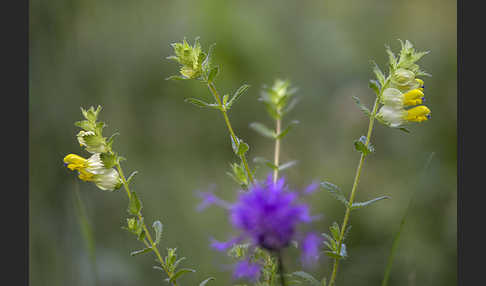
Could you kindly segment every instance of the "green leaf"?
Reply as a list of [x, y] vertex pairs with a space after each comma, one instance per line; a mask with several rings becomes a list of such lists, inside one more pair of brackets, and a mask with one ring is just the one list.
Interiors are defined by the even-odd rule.
[[289, 125], [275, 137], [278, 139], [281, 139], [286, 136], [287, 133], [291, 130], [293, 126], [299, 124], [299, 121], [295, 120], [291, 121]]
[[163, 226], [161, 222], [157, 220], [157, 221], [154, 222], [152, 226], [154, 228], [155, 232], [155, 239], [154, 244], [156, 244], [157, 245], [160, 241], [163, 229]]
[[348, 206], [348, 202], [344, 195], [338, 186], [326, 181], [320, 183], [320, 186], [326, 190], [335, 198], [346, 206]]
[[273, 163], [266, 159], [262, 157], [255, 157], [252, 161], [258, 164], [264, 164], [273, 170], [278, 170], [279, 168], [279, 167], [273, 164]]
[[369, 117], [371, 116], [371, 112], [368, 108], [361, 104], [360, 99], [358, 97], [354, 96], [351, 97], [353, 98], [355, 102], [358, 106], [363, 112], [363, 113]]
[[249, 127], [257, 132], [261, 135], [265, 137], [272, 138], [276, 138], [277, 135], [276, 135], [275, 131], [270, 129], [263, 124], [258, 122], [254, 122], [250, 124]]
[[214, 78], [216, 77], [219, 72], [219, 67], [217, 66], [211, 68], [208, 76], [208, 80], [206, 80], [210, 83], [213, 82]]
[[175, 75], [174, 75], [172, 76], [170, 76], [165, 79], [168, 80], [186, 80], [189, 79], [181, 76]]
[[334, 239], [334, 240], [339, 241], [340, 233], [340, 229], [338, 224], [336, 223], [338, 222], [333, 222], [333, 223], [329, 228], [332, 235]]
[[172, 266], [173, 270], [174, 268], [175, 270], [180, 263], [181, 262], [186, 259], [186, 257], [182, 257], [180, 258], [173, 263]]
[[340, 259], [343, 257], [339, 255], [332, 251], [325, 251], [325, 254], [330, 257], [336, 259]]
[[185, 268], [178, 270], [169, 280], [169, 282], [173, 282], [181, 276], [187, 273], [192, 273], [196, 272], [196, 270]]
[[354, 143], [355, 149], [359, 152], [363, 153], [366, 157], [369, 153], [375, 152], [374, 147], [370, 142], [367, 147], [366, 142], [366, 137], [364, 136], [362, 136], [358, 139], [360, 140], [355, 140]]
[[372, 61], [371, 62], [373, 66], [373, 71], [375, 74], [377, 79], [381, 86], [383, 86], [385, 82], [385, 77], [383, 73], [376, 63], [377, 62]]
[[136, 174], [138, 174], [138, 171], [133, 171], [129, 176], [127, 180], [127, 184], [130, 184], [131, 181]]
[[[162, 267], [158, 266], [153, 266], [153, 269], [156, 269], [161, 271], [165, 273], [165, 271]], [[157, 260], [156, 260], [157, 262], [159, 261]]]
[[281, 171], [291, 167], [295, 165], [299, 161], [293, 160], [295, 161], [290, 161], [281, 165], [278, 166], [278, 170]]
[[211, 104], [206, 102], [205, 101], [194, 98], [186, 98], [184, 101], [192, 104], [198, 107], [203, 108], [209, 108], [220, 109], [219, 105], [215, 104]]
[[130, 255], [133, 256], [146, 253], [151, 251], [154, 249], [152, 248], [144, 248], [144, 249], [131, 252]]
[[249, 149], [249, 145], [243, 141], [243, 140], [236, 137], [236, 142], [234, 141], [233, 136], [229, 136], [231, 137], [232, 147], [236, 155], [243, 156]]
[[374, 91], [376, 95], [379, 95], [380, 93], [380, 84], [375, 80], [370, 80], [369, 83], [369, 87]]
[[298, 97], [293, 97], [295, 98], [292, 98], [290, 102], [287, 106], [282, 112], [282, 114], [286, 114], [292, 110], [300, 100]]
[[371, 200], [363, 202], [357, 202], [352, 204], [351, 208], [352, 210], [364, 207], [369, 205], [375, 202], [385, 199], [390, 199], [390, 197], [388, 196], [382, 196]]
[[214, 277], [210, 277], [206, 279], [199, 284], [199, 286], [205, 286], [209, 281], [214, 280], [216, 279]]
[[135, 215], [137, 215], [140, 211], [142, 209], [142, 205], [135, 192], [131, 192], [130, 200], [129, 202], [129, 206], [128, 210], [130, 214]]
[[327, 284], [327, 279], [324, 277], [321, 282], [322, 286], [326, 286]]
[[290, 274], [293, 275], [303, 279], [304, 281], [308, 282], [310, 286], [321, 286], [321, 284], [315, 277], [308, 273], [303, 271], [297, 271]]
[[408, 128], [400, 127], [402, 128], [397, 128], [400, 130], [406, 133], [410, 133], [410, 130], [406, 129]]
[[228, 101], [227, 108], [230, 108], [241, 96], [250, 86], [251, 85], [244, 84], [238, 88], [229, 102]]
[[105, 153], [101, 153], [100, 156], [100, 158], [105, 168], [109, 169], [116, 165], [117, 160], [115, 154]]

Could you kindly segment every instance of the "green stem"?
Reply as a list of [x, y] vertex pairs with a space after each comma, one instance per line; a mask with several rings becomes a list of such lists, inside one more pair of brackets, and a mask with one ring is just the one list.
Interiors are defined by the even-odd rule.
[[[354, 201], [362, 169], [363, 164], [365, 159], [365, 154], [362, 152], [356, 173], [350, 196], [346, 209], [344, 218], [343, 223], [341, 227], [340, 236], [338, 242], [338, 253], [341, 253], [342, 244], [344, 236], [345, 231], [350, 217], [351, 207]], [[369, 144], [374, 124], [375, 117], [379, 104], [379, 99], [381, 96], [381, 92], [380, 95], [376, 98], [370, 118], [366, 140], [365, 144], [366, 148]], [[335, 258], [332, 272], [329, 284], [329, 286], [333, 286], [334, 285], [338, 269], [339, 262], [340, 258]]]
[[[234, 143], [236, 143], [238, 139], [234, 132], [228, 117], [227, 112], [225, 108], [222, 103], [221, 98], [214, 85], [211, 81], [209, 84], [208, 82], [208, 87], [213, 95], [217, 101], [218, 104], [221, 108], [222, 113], [226, 124], [232, 138]], [[247, 177], [250, 183], [253, 184], [254, 180], [248, 165], [246, 157], [243, 153], [240, 157], [240, 158], [244, 165], [245, 169], [247, 173]]]
[[[142, 227], [145, 233], [146, 239], [145, 237], [143, 241], [147, 248], [151, 248], [154, 252], [156, 254], [157, 258], [159, 261], [161, 266], [170, 278], [171, 276], [171, 272], [167, 269], [163, 259], [150, 234], [150, 233], [142, 218], [141, 210], [138, 214], [137, 214], [138, 219], [142, 223]], [[128, 184], [121, 167], [119, 163], [117, 163], [116, 166], [125, 189], [129, 199], [131, 199], [131, 193]], [[177, 286], [177, 282], [173, 280], [172, 285]]]
[[[275, 183], [277, 182], [279, 169], [278, 168], [279, 164], [280, 146], [280, 139], [276, 137], [275, 144], [274, 160], [274, 164], [277, 168], [274, 170], [273, 177], [273, 182]], [[276, 120], [276, 134], [279, 135], [281, 131], [281, 120], [280, 118]]]
[[281, 251], [278, 251], [277, 253], [278, 263], [278, 267], [280, 276], [281, 286], [286, 286], [285, 273]]

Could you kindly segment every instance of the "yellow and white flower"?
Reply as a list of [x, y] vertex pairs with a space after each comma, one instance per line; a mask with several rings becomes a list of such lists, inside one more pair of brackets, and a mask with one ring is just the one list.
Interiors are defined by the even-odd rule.
[[421, 122], [426, 120], [430, 118], [431, 114], [430, 109], [423, 105], [417, 106], [407, 110], [402, 108], [390, 106], [389, 105], [385, 105], [380, 108], [377, 117], [384, 121], [388, 123], [390, 127], [398, 127], [408, 122]]
[[74, 154], [69, 154], [64, 158], [64, 162], [69, 169], [78, 171], [79, 175], [78, 177], [83, 181], [94, 182], [98, 188], [104, 190], [108, 190], [112, 191], [121, 187], [122, 183], [118, 173], [115, 169], [111, 168], [105, 168], [99, 153], [94, 153], [90, 158], [86, 159], [78, 155]]
[[404, 93], [399, 90], [395, 88], [388, 88], [383, 91], [382, 103], [385, 105], [398, 108], [402, 108], [408, 106], [413, 106], [418, 105], [423, 103], [425, 99], [424, 97], [423, 88], [418, 88], [412, 89]]

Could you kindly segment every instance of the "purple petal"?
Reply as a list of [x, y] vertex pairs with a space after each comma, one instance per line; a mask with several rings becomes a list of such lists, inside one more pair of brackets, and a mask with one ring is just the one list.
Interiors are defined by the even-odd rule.
[[309, 233], [303, 240], [301, 243], [301, 252], [302, 250], [301, 258], [302, 264], [306, 267], [314, 267], [319, 258], [319, 247], [322, 241], [322, 239], [318, 234], [314, 233]]
[[238, 279], [245, 278], [252, 281], [257, 281], [260, 275], [260, 271], [261, 267], [259, 264], [255, 263], [251, 263], [247, 260], [244, 260], [237, 263], [234, 270], [233, 277], [234, 279]]
[[209, 239], [211, 240], [211, 247], [218, 251], [225, 251], [229, 248], [233, 246], [235, 244], [241, 241], [242, 238], [241, 237], [237, 237], [229, 240], [230, 241], [222, 242], [218, 241], [213, 238]]
[[317, 189], [319, 186], [319, 182], [317, 181], [313, 181], [310, 185], [306, 187], [303, 193], [307, 195], [310, 194], [314, 193]]
[[197, 205], [197, 211], [201, 211], [214, 204], [215, 205], [228, 209], [231, 207], [231, 204], [221, 199], [212, 192], [211, 191], [209, 192], [198, 192], [198, 196], [203, 199], [201, 203]]

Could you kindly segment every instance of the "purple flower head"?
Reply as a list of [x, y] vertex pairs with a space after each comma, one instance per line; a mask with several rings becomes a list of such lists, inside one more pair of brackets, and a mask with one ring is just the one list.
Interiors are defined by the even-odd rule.
[[249, 191], [240, 195], [237, 201], [230, 210], [231, 221], [234, 227], [242, 231], [242, 235], [251, 239], [254, 244], [268, 250], [279, 250], [289, 245], [296, 232], [297, 226], [301, 223], [309, 223], [312, 219], [310, 215], [308, 206], [297, 201], [298, 197], [295, 192], [288, 191], [285, 185], [285, 180], [283, 177], [274, 184], [270, 176], [264, 184], [257, 183], [250, 188]]

